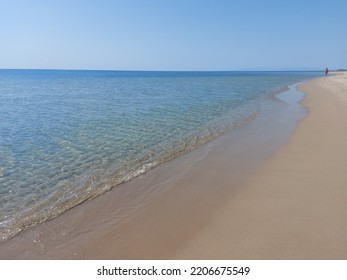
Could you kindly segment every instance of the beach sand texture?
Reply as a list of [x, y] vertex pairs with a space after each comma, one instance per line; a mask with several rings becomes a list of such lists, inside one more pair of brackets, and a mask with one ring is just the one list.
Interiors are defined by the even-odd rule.
[[197, 237], [195, 242], [185, 248], [177, 257], [182, 258], [201, 258], [205, 252], [205, 257], [212, 258], [261, 259], [347, 259], [347, 105], [347, 73], [322, 78], [314, 79], [298, 87], [307, 94], [302, 103], [309, 111], [308, 117], [301, 122], [290, 139], [289, 143], [282, 148], [258, 170], [256, 175], [241, 189], [237, 197], [227, 203], [217, 219], [206, 232]]
[[[0, 258], [5, 259], [144, 259], [347, 259], [347, 73], [319, 78], [306, 82], [298, 88], [307, 94], [302, 102], [310, 114], [299, 124], [287, 143], [279, 149], [259, 167], [269, 152], [252, 145], [244, 136], [239, 134], [241, 146], [235, 150], [228, 151], [228, 138], [221, 138], [198, 149], [193, 157], [188, 153], [151, 171], [148, 175], [138, 178], [108, 193], [72, 209], [56, 219], [37, 226], [12, 239], [0, 246]], [[117, 208], [124, 200], [128, 203], [127, 207]], [[253, 128], [253, 136], [258, 135], [260, 141], [262, 136]], [[202, 149], [210, 149], [214, 153], [198, 152]], [[263, 141], [269, 144], [269, 139]], [[151, 203], [141, 203], [147, 200]]]

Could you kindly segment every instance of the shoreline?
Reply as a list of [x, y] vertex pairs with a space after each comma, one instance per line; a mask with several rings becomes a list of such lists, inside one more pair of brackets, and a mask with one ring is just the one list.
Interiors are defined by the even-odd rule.
[[[56, 217], [87, 200], [105, 193], [113, 187], [145, 173], [156, 166], [215, 138], [234, 128], [241, 127], [259, 115], [259, 104], [275, 100], [274, 93], [284, 90], [285, 85], [316, 75], [315, 73], [279, 73], [275, 74], [251, 73], [221, 73], [200, 75], [196, 73], [171, 75], [164, 73], [153, 75], [134, 74], [135, 80], [129, 80], [130, 74], [114, 76], [99, 74], [91, 74], [87, 84], [84, 75], [73, 72], [62, 74], [50, 74], [45, 71], [33, 72], [29, 77], [25, 71], [15, 71], [8, 75], [8, 79], [22, 83], [23, 90], [39, 82], [36, 90], [30, 91], [30, 103], [41, 113], [32, 119], [22, 119], [27, 124], [7, 121], [2, 124], [5, 129], [5, 138], [1, 140], [4, 168], [0, 169], [1, 201], [0, 244], [24, 230], [30, 227]], [[4, 108], [5, 115], [10, 114], [9, 120], [21, 119], [20, 115], [29, 113], [20, 104], [18, 109]], [[65, 85], [80, 97], [89, 96], [86, 101], [76, 102], [73, 94], [65, 94], [59, 90], [59, 82], [62, 77]], [[121, 91], [123, 81], [132, 81], [126, 89], [126, 96], [109, 93]], [[41, 106], [39, 101], [41, 97], [46, 100], [46, 90], [53, 91], [47, 97], [53, 105]], [[16, 124], [34, 128], [25, 132]], [[44, 81], [49, 81], [47, 89], [42, 88]], [[123, 106], [116, 106], [119, 100], [124, 100]], [[40, 129], [35, 123], [47, 123]], [[6, 131], [19, 131], [8, 136]], [[57, 106], [55, 111], [49, 110], [49, 106]], [[9, 92], [17, 92], [15, 85]], [[98, 88], [98, 95], [91, 93]], [[155, 94], [147, 94], [152, 88]], [[180, 94], [189, 91], [193, 94]], [[129, 95], [129, 103], [125, 101]], [[135, 100], [134, 107], [130, 104]], [[45, 140], [43, 134], [48, 135]]]
[[[303, 191], [291, 187], [292, 178], [304, 178], [308, 185], [304, 198], [314, 193], [309, 170], [304, 174], [298, 170], [291, 170], [292, 166], [300, 165], [304, 169], [304, 160], [309, 157], [306, 150], [296, 139], [307, 131], [306, 122], [312, 122], [312, 114], [316, 111], [319, 104], [326, 104], [320, 100], [315, 100], [311, 90], [321, 81], [329, 81], [334, 76], [326, 78], [317, 78], [306, 82], [299, 87], [306, 93], [303, 103], [306, 109], [295, 103], [281, 109], [282, 114], [275, 119], [273, 125], [264, 130], [268, 118], [262, 117], [236, 132], [229, 133], [188, 153], [161, 165], [143, 176], [112, 190], [108, 193], [74, 208], [55, 219], [36, 226], [9, 240], [0, 246], [0, 259], [261, 259], [342, 258], [346, 258], [343, 234], [347, 234], [346, 225], [337, 234], [340, 250], [330, 244], [331, 252], [324, 247], [314, 251], [310, 246], [319, 244], [330, 231], [326, 229], [323, 234], [311, 231], [320, 226], [319, 222], [310, 224], [313, 213], [312, 205], [303, 201], [296, 203], [297, 195], [301, 196]], [[336, 187], [341, 192], [339, 204], [330, 205], [330, 200], [324, 204], [321, 197], [320, 204], [326, 207], [334, 206], [341, 210], [347, 205], [343, 190]], [[309, 136], [315, 135], [315, 140], [323, 140], [314, 134], [327, 128], [319, 122], [315, 132], [310, 131]], [[346, 180], [345, 164], [339, 170], [338, 178], [341, 182]], [[309, 115], [298, 124], [293, 135], [292, 130], [297, 122], [304, 116], [308, 109]], [[288, 154], [288, 148], [294, 146], [301, 151]], [[340, 150], [334, 155], [333, 159], [339, 156], [344, 160], [340, 144]], [[304, 222], [311, 225], [302, 232], [300, 228]], [[329, 224], [330, 215], [326, 214], [324, 222]], [[304, 212], [304, 218], [297, 212], [299, 208]], [[336, 219], [343, 220], [342, 211]], [[317, 213], [321, 214], [328, 209], [323, 208]], [[322, 176], [326, 172], [319, 172], [316, 177]], [[282, 159], [290, 157], [289, 163]], [[292, 154], [298, 158], [292, 159]], [[320, 178], [314, 178], [316, 183]], [[313, 240], [319, 243], [309, 242]], [[306, 246], [308, 250], [302, 250]], [[332, 118], [333, 123], [337, 120]]]

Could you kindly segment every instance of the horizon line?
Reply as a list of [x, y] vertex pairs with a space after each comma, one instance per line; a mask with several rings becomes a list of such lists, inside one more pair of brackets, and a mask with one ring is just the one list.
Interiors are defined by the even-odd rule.
[[[156, 70], [150, 69], [152, 70], [134, 69], [89, 69], [69, 68], [0, 68], [0, 70], [31, 70], [54, 71], [102, 71], [135, 72], [285, 72], [283, 71], [290, 72], [307, 72], [324, 71], [320, 69], [301, 68], [295, 69], [296, 68], [284, 69], [273, 69], [261, 70], [251, 69], [236, 70], [238, 69], [232, 70]], [[330, 71], [344, 70], [342, 69], [331, 69]], [[326, 68], [321, 68], [324, 69]]]

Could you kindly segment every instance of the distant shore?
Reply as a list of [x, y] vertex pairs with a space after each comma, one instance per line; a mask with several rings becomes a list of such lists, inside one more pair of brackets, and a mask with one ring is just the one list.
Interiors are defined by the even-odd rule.
[[347, 259], [347, 226], [345, 222], [345, 215], [347, 208], [347, 107], [347, 73], [313, 79], [298, 87], [307, 94], [302, 102], [308, 113], [292, 134], [292, 127], [305, 116], [305, 109], [294, 102], [283, 109], [271, 126], [267, 125], [268, 119], [260, 118], [239, 131], [219, 138], [156, 168], [147, 174], [112, 190], [108, 193], [74, 208], [53, 220], [39, 225], [19, 235], [0, 246], [0, 259]]

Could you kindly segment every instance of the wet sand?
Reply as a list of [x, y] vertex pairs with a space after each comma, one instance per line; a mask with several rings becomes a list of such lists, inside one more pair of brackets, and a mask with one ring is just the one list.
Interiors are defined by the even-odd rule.
[[347, 259], [347, 226], [344, 222], [347, 208], [347, 90], [346, 75], [310, 80], [299, 88], [307, 94], [303, 102], [310, 114], [298, 126], [292, 135], [295, 123], [304, 117], [306, 111], [293, 100], [289, 100], [289, 105], [280, 101], [277, 110], [258, 118], [241, 129], [232, 131], [211, 142], [154, 169], [143, 176], [115, 188], [108, 193], [74, 208], [55, 219], [36, 226], [18, 235], [0, 246], [0, 259], [306, 259]]

